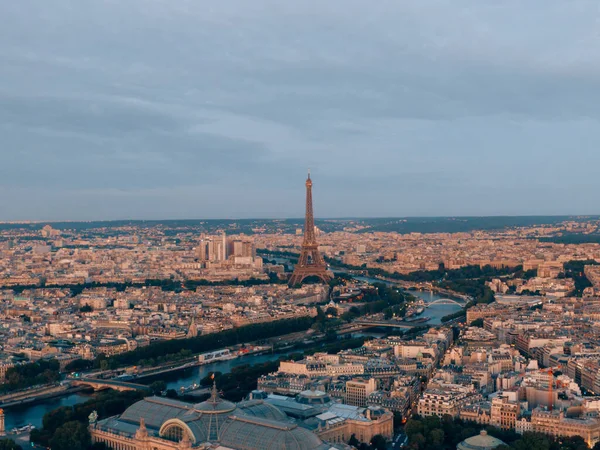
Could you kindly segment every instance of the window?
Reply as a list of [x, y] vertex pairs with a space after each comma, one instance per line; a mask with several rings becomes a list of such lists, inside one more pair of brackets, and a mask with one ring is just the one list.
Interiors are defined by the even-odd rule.
[[175, 442], [179, 442], [183, 440], [184, 432], [183, 428], [180, 427], [176, 425], [172, 425], [165, 431], [164, 436], [167, 439]]

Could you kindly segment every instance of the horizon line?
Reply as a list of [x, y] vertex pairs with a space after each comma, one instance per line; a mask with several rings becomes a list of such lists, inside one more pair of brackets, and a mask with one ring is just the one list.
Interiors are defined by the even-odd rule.
[[[33, 224], [72, 223], [109, 222], [162, 222], [185, 221], [249, 221], [268, 220], [272, 221], [293, 220], [304, 220], [303, 216], [296, 217], [261, 217], [239, 218], [201, 218], [153, 219], [120, 218], [118, 219], [90, 219], [84, 220], [80, 219], [42, 220], [0, 220], [0, 224], [21, 225]], [[598, 214], [537, 214], [519, 215], [509, 214], [487, 215], [446, 215], [402, 216], [352, 216], [330, 217], [316, 217], [315, 220], [343, 220], [402, 219], [463, 219], [486, 218], [582, 218], [600, 218], [600, 213]]]

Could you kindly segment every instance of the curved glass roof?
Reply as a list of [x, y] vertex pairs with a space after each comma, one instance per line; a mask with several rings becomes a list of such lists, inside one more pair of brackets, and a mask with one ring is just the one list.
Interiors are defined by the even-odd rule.
[[158, 397], [148, 397], [132, 405], [120, 416], [120, 420], [132, 423], [139, 424], [141, 418], [145, 418], [146, 428], [160, 429], [163, 423], [170, 419], [177, 418], [187, 421], [198, 417], [198, 414], [194, 412], [189, 404], [169, 399]]
[[220, 414], [234, 411], [236, 408], [236, 404], [223, 400], [215, 402], [208, 400], [201, 403], [195, 404], [193, 408], [197, 411], [210, 414]]
[[221, 445], [241, 450], [251, 450], [255, 449], [274, 450], [313, 450], [322, 448], [323, 443], [314, 433], [290, 423], [283, 425], [279, 422], [262, 419], [241, 417], [232, 416], [223, 430], [220, 441]]
[[121, 434], [134, 435], [143, 417], [149, 434], [158, 436], [161, 430], [166, 435], [173, 426], [179, 426], [186, 433], [191, 433], [190, 439], [196, 446], [206, 442], [218, 443], [223, 446], [243, 450], [318, 450], [329, 448], [314, 433], [291, 422], [284, 413], [275, 406], [260, 400], [249, 400], [236, 404], [220, 399], [216, 394], [208, 401], [194, 405], [179, 401], [160, 397], [149, 397], [132, 405], [120, 416], [100, 421], [98, 425], [100, 429]]
[[241, 402], [237, 405], [238, 409], [235, 414], [242, 413], [247, 416], [250, 416], [285, 422], [289, 421], [286, 415], [276, 407], [261, 400], [249, 400]]

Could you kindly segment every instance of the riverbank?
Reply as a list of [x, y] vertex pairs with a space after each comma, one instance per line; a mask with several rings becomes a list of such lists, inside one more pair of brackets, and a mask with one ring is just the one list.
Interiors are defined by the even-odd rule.
[[89, 390], [84, 387], [71, 387], [64, 385], [66, 386], [61, 386], [51, 389], [28, 393], [22, 398], [18, 398], [7, 400], [1, 403], [0, 404], [0, 409], [6, 409], [21, 405], [34, 404], [50, 399], [66, 396]]
[[[315, 345], [309, 348], [297, 348], [291, 351], [241, 356], [237, 358], [198, 366], [187, 367], [177, 372], [171, 372], [167, 374], [159, 375], [160, 379], [166, 382], [166, 390], [172, 389], [178, 392], [195, 384], [200, 385], [202, 380], [207, 378], [214, 373], [229, 374], [244, 366], [259, 366], [268, 363], [275, 363], [281, 358], [291, 358], [294, 353], [298, 354], [329, 350], [331, 346], [348, 344], [354, 346], [359, 346], [363, 341], [349, 339]], [[86, 395], [84, 391], [66, 396], [47, 399], [36, 404], [20, 405], [8, 408], [5, 412], [6, 428], [9, 430], [31, 424], [38, 428], [42, 427], [43, 415], [60, 407], [70, 407], [84, 403], [94, 396]], [[149, 376], [144, 382], [149, 384], [154, 380]]]
[[[93, 396], [85, 394], [86, 390], [82, 389], [74, 393], [62, 394], [62, 396], [52, 397], [32, 403], [11, 406], [5, 409], [5, 417], [6, 429], [9, 430], [31, 424], [38, 428], [42, 427], [43, 415], [62, 406], [70, 407], [87, 401]], [[167, 382], [167, 389], [174, 389], [178, 391], [181, 386], [189, 386], [195, 383], [199, 384], [200, 380], [214, 372], [229, 373], [233, 368], [249, 364], [259, 364], [276, 360], [289, 353], [272, 353], [267, 354], [243, 356], [230, 360], [217, 362], [210, 364], [185, 368], [178, 371], [158, 376]], [[150, 376], [145, 379], [144, 383], [151, 383], [154, 379]]]
[[[142, 383], [149, 384], [154, 380], [159, 379], [166, 381], [167, 389], [173, 389], [180, 391], [181, 387], [187, 388], [195, 384], [200, 384], [200, 380], [214, 372], [228, 373], [238, 366], [249, 364], [260, 364], [278, 359], [283, 356], [296, 352], [302, 352], [304, 348], [299, 348], [307, 337], [306, 330], [260, 340], [273, 342], [276, 350], [272, 353], [240, 356], [234, 359], [198, 366], [194, 364], [187, 366], [195, 357], [188, 356], [186, 359], [172, 362], [161, 366], [161, 369], [171, 369], [160, 374], [149, 372]], [[34, 404], [20, 405], [8, 408], [6, 418], [7, 428], [21, 427], [30, 423], [39, 427], [45, 413], [62, 406], [70, 406], [87, 401], [90, 396], [85, 396], [82, 392], [72, 393], [68, 392], [64, 397], [44, 399]], [[428, 325], [435, 326], [441, 324], [441, 318], [460, 309], [460, 306], [445, 304], [436, 304], [429, 307], [424, 314], [431, 318], [426, 322], [418, 325]], [[436, 300], [445, 298], [430, 292], [410, 291], [410, 293], [420, 298], [427, 303], [432, 303]], [[292, 342], [296, 343], [283, 351], [277, 351], [277, 344]], [[377, 282], [381, 284], [382, 280], [368, 277], [362, 277], [363, 281], [372, 283]], [[354, 335], [369, 336], [368, 331]], [[249, 342], [242, 338], [239, 342]], [[322, 345], [313, 343], [314, 347]]]

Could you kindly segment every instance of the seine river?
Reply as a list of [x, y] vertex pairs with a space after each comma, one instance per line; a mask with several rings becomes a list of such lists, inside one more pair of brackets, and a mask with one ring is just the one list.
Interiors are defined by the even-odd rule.
[[[63, 406], [71, 406], [89, 400], [91, 396], [76, 394], [47, 400], [34, 405], [26, 405], [7, 408], [5, 411], [5, 425], [7, 432], [16, 427], [21, 427], [30, 423], [37, 427], [41, 427], [44, 414], [57, 408]], [[230, 372], [232, 368], [240, 365], [261, 363], [279, 358], [280, 354], [273, 354], [253, 355], [240, 357], [232, 360], [219, 362], [211, 364], [189, 368], [172, 374], [165, 379], [168, 389], [177, 389], [199, 383], [200, 380], [213, 372], [219, 371], [223, 373]]]
[[[430, 318], [431, 319], [425, 323], [432, 325], [437, 325], [441, 324], [441, 318], [458, 311], [463, 307], [455, 304], [435, 304], [426, 309], [422, 315]], [[429, 291], [421, 292], [423, 291], [407, 291], [411, 294], [422, 299], [427, 303], [430, 303], [440, 299], [447, 299], [448, 297], [441, 296]], [[355, 279], [371, 283], [384, 283], [390, 285], [394, 283], [383, 281], [375, 278], [359, 276], [354, 276]]]
[[[74, 394], [67, 396], [48, 400], [34, 405], [11, 407], [6, 410], [6, 427], [7, 431], [26, 425], [30, 423], [39, 428], [42, 424], [42, 419], [45, 413], [62, 406], [71, 406], [86, 401], [90, 398], [85, 395]], [[281, 355], [276, 353], [253, 356], [245, 356], [231, 360], [187, 369], [173, 374], [165, 380], [169, 389], [177, 389], [197, 383], [212, 372], [219, 371], [225, 373], [230, 372], [233, 367], [246, 364], [255, 364], [277, 359]], [[423, 315], [431, 318], [427, 323], [433, 325], [440, 324], [442, 317], [457, 311], [462, 307], [452, 304], [436, 304], [426, 309]], [[432, 302], [438, 299], [445, 298], [430, 292], [411, 291], [411, 294], [421, 298], [426, 302]], [[382, 282], [376, 279], [363, 277], [355, 277], [362, 280], [372, 282]], [[364, 333], [377, 336], [377, 333]]]

